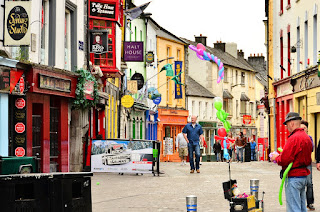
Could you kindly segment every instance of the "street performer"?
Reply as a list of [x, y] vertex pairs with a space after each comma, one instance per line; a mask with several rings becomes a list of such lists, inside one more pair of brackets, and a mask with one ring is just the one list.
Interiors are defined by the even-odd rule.
[[286, 204], [287, 212], [307, 212], [306, 203], [306, 195], [305, 188], [307, 184], [307, 177], [310, 173], [307, 166], [311, 164], [312, 143], [309, 137], [305, 132], [304, 129], [300, 128], [301, 118], [298, 113], [293, 112], [289, 112], [286, 116], [285, 122], [283, 123], [287, 128], [290, 134], [281, 154], [279, 155], [275, 154], [271, 157], [271, 161], [275, 161], [278, 165], [282, 166], [282, 170], [283, 172], [292, 161], [293, 163], [292, 167], [288, 174], [288, 178], [286, 181], [285, 189], [286, 197]]

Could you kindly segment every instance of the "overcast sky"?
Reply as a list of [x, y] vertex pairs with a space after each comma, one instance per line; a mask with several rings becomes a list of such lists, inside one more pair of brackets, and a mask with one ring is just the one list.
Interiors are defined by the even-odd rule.
[[[177, 36], [186, 38], [193, 41], [195, 35], [199, 36], [201, 34], [207, 37], [207, 45], [211, 46], [218, 40], [224, 42], [232, 42], [237, 43], [238, 48], [243, 50], [246, 58], [251, 54], [263, 53], [265, 56], [266, 48], [264, 44], [265, 40], [265, 30], [263, 22], [266, 18], [264, 0], [152, 0], [150, 4], [145, 11], [152, 13], [152, 18], [161, 26]], [[133, 2], [138, 6], [151, 0], [136, 0]]]

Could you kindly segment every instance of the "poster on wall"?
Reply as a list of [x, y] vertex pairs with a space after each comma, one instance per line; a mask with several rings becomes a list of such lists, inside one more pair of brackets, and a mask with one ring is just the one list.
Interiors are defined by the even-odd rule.
[[[182, 85], [177, 83], [175, 83], [175, 99], [182, 99]], [[180, 74], [182, 70], [181, 71], [182, 67], [182, 61], [175, 61], [175, 75], [179, 75], [178, 80], [179, 78], [179, 82], [181, 82], [181, 75], [178, 74]]]
[[165, 151], [164, 149], [165, 155], [173, 155], [173, 138], [167, 137], [165, 139], [165, 145], [164, 143]]
[[152, 173], [153, 161], [153, 145], [152, 141], [139, 141], [117, 140], [93, 140], [92, 144], [91, 155], [91, 172], [106, 172], [129, 173]]
[[4, 44], [6, 46], [29, 46], [31, 42], [30, 29], [31, 7], [31, 1], [5, 1], [5, 13]]

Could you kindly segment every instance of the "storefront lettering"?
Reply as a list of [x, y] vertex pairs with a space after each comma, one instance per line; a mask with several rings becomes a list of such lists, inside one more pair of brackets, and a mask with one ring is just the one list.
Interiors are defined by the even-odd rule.
[[20, 40], [24, 37], [28, 30], [29, 22], [29, 18], [27, 13], [25, 9], [24, 8], [20, 6], [15, 6], [9, 13], [9, 15], [7, 23], [7, 28], [8, 32], [12, 39], [16, 40]]
[[103, 17], [101, 18], [113, 19], [113, 20], [115, 19], [116, 11], [116, 4], [107, 3], [91, 2], [90, 7], [90, 16]]
[[39, 88], [42, 88], [47, 89], [60, 91], [65, 92], [71, 92], [71, 80], [67, 79], [65, 79], [57, 78], [40, 74], [39, 75]]

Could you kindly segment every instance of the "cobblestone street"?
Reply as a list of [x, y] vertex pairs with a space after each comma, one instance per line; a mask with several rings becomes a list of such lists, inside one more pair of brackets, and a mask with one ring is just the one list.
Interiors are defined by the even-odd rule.
[[[165, 173], [156, 178], [150, 174], [138, 175], [128, 174], [120, 175], [117, 173], [95, 173], [92, 179], [92, 203], [94, 212], [119, 211], [186, 211], [186, 196], [195, 194], [198, 198], [198, 211], [206, 211], [225, 212], [229, 211], [229, 205], [228, 201], [224, 199], [222, 186], [222, 182], [229, 180], [228, 163], [206, 162], [200, 167], [201, 173], [189, 174], [189, 165], [180, 166], [180, 163], [161, 163], [160, 170]], [[283, 201], [284, 205], [280, 206], [278, 202], [278, 194], [280, 183], [279, 173], [280, 167], [272, 163], [266, 162], [252, 162], [248, 163], [231, 163], [231, 178], [237, 180], [240, 191], [250, 193], [250, 179], [260, 179], [259, 200], [262, 196], [262, 191], [265, 191], [265, 212], [272, 212], [285, 211], [285, 193], [283, 190]], [[320, 185], [320, 174], [314, 165], [313, 170], [313, 179], [315, 195], [315, 205], [316, 211], [320, 211], [319, 191]]]

